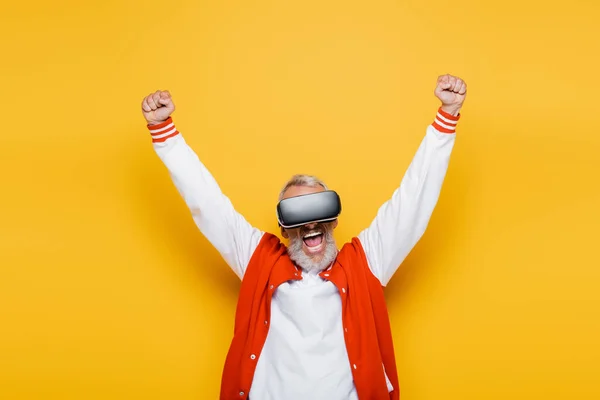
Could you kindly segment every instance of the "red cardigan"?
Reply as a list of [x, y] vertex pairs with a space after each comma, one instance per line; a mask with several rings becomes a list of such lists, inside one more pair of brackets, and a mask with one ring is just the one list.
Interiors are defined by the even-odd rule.
[[[320, 276], [336, 285], [342, 298], [342, 314], [346, 346], [359, 400], [399, 400], [399, 386], [390, 324], [382, 286], [379, 281], [370, 271], [362, 245], [356, 237], [342, 247], [333, 266], [329, 270], [321, 272]], [[241, 286], [236, 312], [234, 335], [224, 366], [221, 385], [220, 400], [247, 399], [257, 362], [266, 339], [269, 327], [271, 299], [276, 288], [285, 281], [302, 279], [301, 272], [293, 263], [287, 254], [286, 248], [274, 234], [265, 233], [253, 255], [246, 270]], [[394, 388], [393, 392], [388, 392], [383, 366]]]

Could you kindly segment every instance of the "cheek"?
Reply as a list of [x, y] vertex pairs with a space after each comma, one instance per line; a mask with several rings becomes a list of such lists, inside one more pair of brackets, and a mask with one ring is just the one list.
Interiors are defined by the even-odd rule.
[[291, 241], [296, 241], [300, 239], [299, 231], [297, 230], [287, 230], [286, 233], [286, 238], [290, 240]]
[[282, 236], [287, 239], [293, 239], [296, 235], [297, 237], [297, 230], [293, 229], [289, 229], [281, 228]]

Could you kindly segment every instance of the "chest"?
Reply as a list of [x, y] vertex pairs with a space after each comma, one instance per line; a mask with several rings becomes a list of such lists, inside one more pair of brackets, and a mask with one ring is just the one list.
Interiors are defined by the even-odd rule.
[[324, 280], [320, 276], [306, 275], [301, 280], [285, 282], [278, 287], [272, 296], [271, 308], [274, 325], [278, 322], [283, 322], [292, 327], [305, 333], [316, 332], [326, 332], [331, 330], [341, 323], [342, 311], [342, 301], [339, 290], [332, 282]]

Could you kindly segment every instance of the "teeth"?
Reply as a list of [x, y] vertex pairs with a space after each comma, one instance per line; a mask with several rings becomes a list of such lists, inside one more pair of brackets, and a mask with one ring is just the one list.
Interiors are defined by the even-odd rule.
[[308, 238], [320, 235], [323, 233], [320, 232], [315, 232], [307, 234], [304, 237], [304, 238]]

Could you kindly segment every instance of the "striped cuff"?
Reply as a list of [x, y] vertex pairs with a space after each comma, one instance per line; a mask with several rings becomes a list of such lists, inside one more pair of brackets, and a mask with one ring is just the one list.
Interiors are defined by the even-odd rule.
[[153, 143], [163, 142], [170, 138], [175, 136], [179, 134], [175, 126], [171, 117], [161, 123], [156, 125], [147, 125], [151, 135]]
[[437, 112], [435, 120], [432, 124], [434, 128], [440, 132], [451, 134], [455, 133], [458, 120], [460, 119], [460, 115], [454, 116], [444, 111], [440, 107]]

